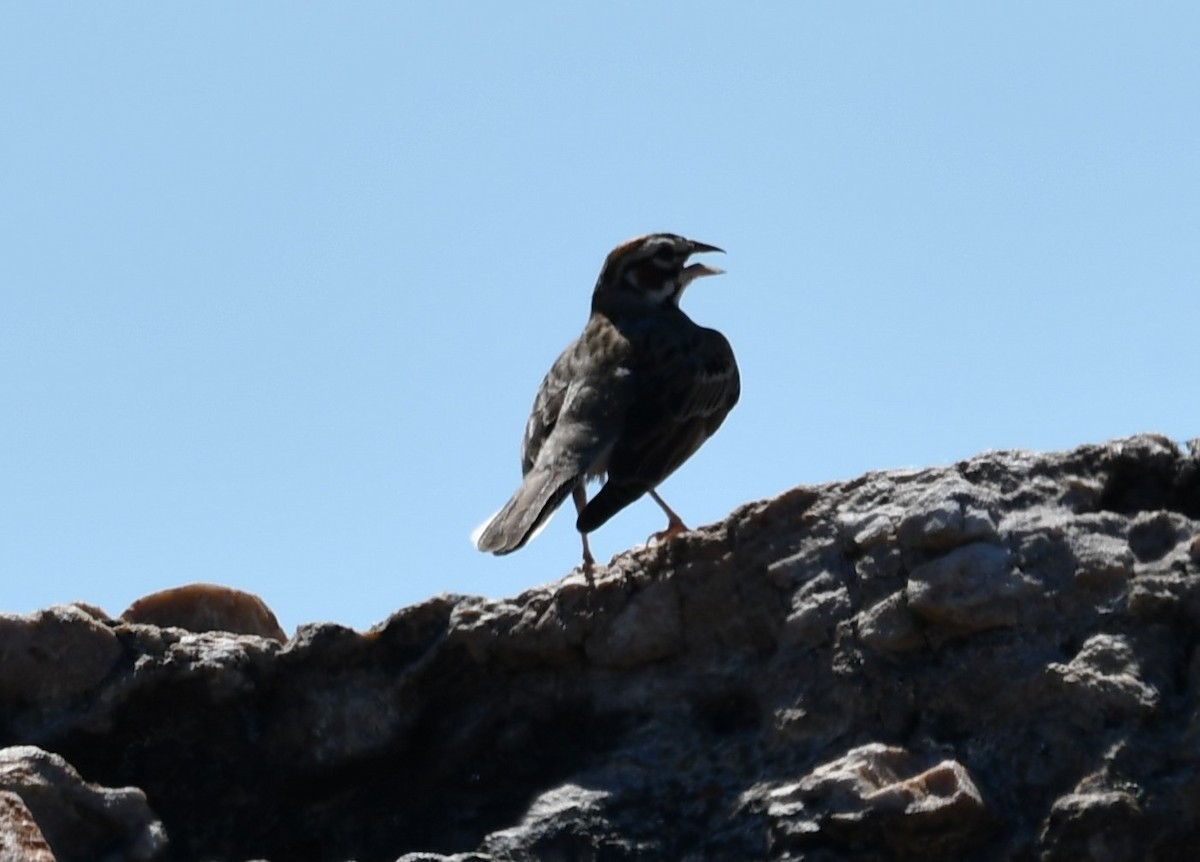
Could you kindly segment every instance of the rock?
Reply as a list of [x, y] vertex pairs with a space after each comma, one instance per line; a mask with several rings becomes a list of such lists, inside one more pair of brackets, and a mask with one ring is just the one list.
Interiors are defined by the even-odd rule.
[[756, 787], [745, 801], [764, 803], [773, 826], [770, 849], [780, 854], [790, 848], [800, 849], [824, 841], [853, 847], [862, 843], [864, 836], [875, 835], [893, 852], [905, 858], [952, 858], [988, 838], [988, 813], [979, 792], [964, 766], [954, 761], [944, 761], [919, 770], [919, 758], [904, 749], [875, 743], [853, 749], [838, 759], [820, 766], [798, 781], [772, 788]]
[[[137, 603], [120, 621], [84, 604], [0, 619], [0, 743], [43, 782], [25, 780], [0, 808], [34, 854], [38, 833], [63, 858], [168, 858], [185, 862], [217, 859], [483, 862], [526, 859], [1003, 860], [1190, 860], [1200, 835], [1200, 565], [1200, 448], [1147, 435], [1062, 453], [990, 452], [948, 467], [873, 473], [744, 505], [721, 523], [620, 555], [590, 583], [578, 575], [502, 600], [446, 595], [398, 612], [366, 633], [327, 623], [302, 625], [286, 644], [261, 607], [239, 598], [222, 618], [209, 587]], [[57, 843], [72, 815], [84, 844], [67, 854]], [[32, 794], [41, 785], [63, 788], [51, 807]], [[116, 849], [95, 850], [102, 832]]]
[[608, 624], [592, 634], [586, 641], [585, 652], [589, 659], [598, 666], [633, 667], [665, 659], [683, 650], [683, 628], [679, 593], [673, 581], [662, 581], [648, 584], [645, 588], [638, 590]]
[[838, 623], [849, 616], [853, 607], [848, 588], [840, 577], [828, 572], [821, 572], [805, 583], [793, 594], [791, 606], [781, 634], [781, 641], [790, 646], [813, 645], [831, 639]]
[[1041, 858], [1047, 862], [1073, 862], [1082, 858], [1099, 862], [1139, 862], [1147, 858], [1144, 854], [1145, 841], [1137, 835], [1146, 828], [1142, 812], [1135, 798], [1127, 792], [1109, 790], [1069, 793], [1055, 801], [1040, 839], [1045, 849]]
[[1112, 536], [1101, 533], [1081, 533], [1074, 538], [1073, 547], [1077, 565], [1074, 576], [1080, 585], [1088, 588], [1118, 591], [1126, 587], [1134, 572], [1135, 558], [1128, 541], [1118, 536]]
[[46, 844], [54, 853], [45, 857], [60, 862], [94, 862], [98, 860], [126, 860], [142, 862], [165, 858], [167, 839], [161, 824], [149, 807], [144, 793], [136, 788], [110, 788], [84, 782], [76, 771], [61, 757], [33, 746], [17, 746], [0, 750], [0, 790], [19, 798], [35, 823], [21, 827], [29, 839], [30, 851], [36, 853]]
[[1023, 608], [1032, 606], [1040, 593], [1037, 584], [1012, 565], [1010, 549], [1002, 545], [976, 542], [955, 549], [931, 561], [915, 567], [909, 575], [906, 591], [908, 606], [916, 613], [931, 622], [938, 623], [957, 633], [966, 633], [1015, 624]]
[[114, 669], [123, 651], [115, 633], [84, 608], [68, 605], [53, 607], [28, 616], [0, 614], [0, 703], [20, 704], [39, 713], [51, 714], [93, 694]]
[[1160, 693], [1142, 680], [1137, 651], [1128, 638], [1120, 635], [1096, 634], [1089, 638], [1068, 664], [1050, 663], [1046, 668], [1062, 687], [1065, 699], [1073, 703], [1075, 720], [1085, 729], [1092, 730], [1113, 719], [1152, 714], [1160, 702]]
[[160, 591], [137, 600], [121, 614], [122, 621], [166, 627], [175, 627], [198, 633], [212, 631], [218, 631], [267, 637], [283, 642], [288, 639], [274, 614], [260, 598], [252, 594], [220, 585], [198, 583]]
[[979, 487], [967, 481], [944, 477], [926, 493], [915, 498], [907, 505], [898, 530], [900, 543], [905, 546], [937, 550], [953, 548], [963, 544], [991, 539], [996, 533], [995, 519], [990, 512], [990, 496], [981, 492]]
[[528, 858], [533, 859], [586, 859], [605, 855], [606, 851], [627, 853], [635, 847], [621, 840], [614, 830], [605, 830], [604, 804], [611, 795], [610, 791], [567, 783], [553, 788], [534, 799], [518, 823], [510, 828], [493, 832], [484, 839], [482, 846], [484, 859]]
[[0, 862], [55, 862], [54, 855], [32, 815], [19, 795], [9, 790], [1, 790], [0, 795]]
[[896, 592], [860, 613], [858, 623], [859, 636], [864, 645], [875, 651], [886, 652], [900, 652], [916, 649], [925, 645], [925, 639], [909, 608], [906, 596]]

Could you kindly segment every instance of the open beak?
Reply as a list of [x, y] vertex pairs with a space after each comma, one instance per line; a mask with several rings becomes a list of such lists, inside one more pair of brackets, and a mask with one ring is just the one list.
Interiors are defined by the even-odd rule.
[[718, 275], [726, 272], [722, 269], [702, 263], [693, 263], [683, 269], [681, 275], [684, 283], [689, 283], [697, 278], [705, 276]]
[[[699, 277], [723, 274], [725, 270], [703, 263], [692, 263], [683, 269], [681, 274], [683, 283], [687, 284]], [[713, 252], [724, 253], [723, 249], [715, 246], [695, 241], [689, 241], [691, 245], [691, 254]]]

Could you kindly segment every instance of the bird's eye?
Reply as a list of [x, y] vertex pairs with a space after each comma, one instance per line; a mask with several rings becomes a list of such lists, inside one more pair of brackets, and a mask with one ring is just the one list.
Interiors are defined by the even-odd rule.
[[675, 258], [675, 250], [672, 244], [664, 243], [655, 251], [653, 255], [654, 259], [662, 261], [673, 261]]

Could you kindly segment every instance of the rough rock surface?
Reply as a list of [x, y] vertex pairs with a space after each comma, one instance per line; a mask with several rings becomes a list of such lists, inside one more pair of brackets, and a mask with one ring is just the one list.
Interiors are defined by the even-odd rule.
[[735, 510], [723, 523], [616, 557], [590, 587], [579, 574], [502, 602], [447, 595], [401, 611], [365, 634], [328, 624], [302, 626], [286, 644], [261, 636], [189, 631], [115, 620], [81, 604], [0, 620], [0, 741], [6, 761], [62, 757], [96, 788], [123, 787], [125, 833], [56, 832], [72, 796], [44, 805], [22, 784], [3, 787], [22, 798], [59, 860], [116, 858], [167, 860], [679, 860], [1191, 860], [1200, 839], [1200, 447], [1144, 436], [1057, 454], [991, 452], [946, 468], [873, 473], [853, 481], [797, 490]]
[[[63, 758], [32, 746], [14, 746], [0, 750], [0, 792], [14, 796], [32, 819], [34, 830], [25, 831], [29, 841], [28, 848], [36, 854], [53, 850], [58, 859], [87, 859], [96, 861], [133, 862], [162, 858], [167, 843], [163, 828], [148, 807], [145, 794], [137, 788], [108, 788], [86, 783]], [[22, 813], [13, 809], [15, 824]]]
[[54, 862], [54, 857], [36, 821], [19, 794], [7, 790], [0, 790], [0, 862]]

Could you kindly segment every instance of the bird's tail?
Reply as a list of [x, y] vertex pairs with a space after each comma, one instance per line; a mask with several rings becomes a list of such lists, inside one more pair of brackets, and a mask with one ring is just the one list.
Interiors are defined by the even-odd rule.
[[600, 527], [619, 511], [645, 494], [648, 489], [642, 486], [614, 484], [610, 479], [584, 508], [578, 517], [576, 526], [579, 531], [586, 534]]
[[522, 547], [546, 526], [555, 511], [580, 479], [573, 475], [565, 477], [535, 467], [525, 478], [521, 486], [509, 501], [495, 514], [472, 532], [471, 540], [479, 550], [499, 555], [510, 553]]

